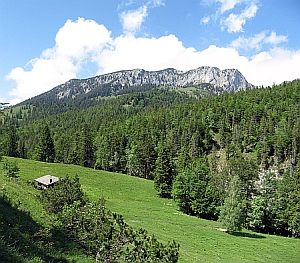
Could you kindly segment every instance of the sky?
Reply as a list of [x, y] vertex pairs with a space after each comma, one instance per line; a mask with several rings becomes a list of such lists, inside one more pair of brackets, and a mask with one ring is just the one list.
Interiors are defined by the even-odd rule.
[[106, 73], [139, 68], [151, 71], [172, 68], [185, 71], [204, 66], [212, 66], [222, 69], [237, 68], [250, 83], [259, 86], [270, 86], [300, 78], [300, 0], [294, 0], [139, 0], [0, 0], [0, 102], [8, 102], [12, 105], [45, 92], [73, 78], [87, 78]]

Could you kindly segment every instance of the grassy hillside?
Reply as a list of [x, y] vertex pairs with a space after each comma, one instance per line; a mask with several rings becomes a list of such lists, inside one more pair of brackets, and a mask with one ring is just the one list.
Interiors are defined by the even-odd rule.
[[[7, 179], [0, 169], [0, 187], [18, 206], [18, 211], [22, 210], [29, 211], [32, 218], [32, 224], [51, 225], [51, 219], [43, 210], [36, 197], [39, 192], [27, 183], [46, 174], [50, 174], [60, 177], [79, 175], [83, 189], [92, 201], [104, 196], [107, 201], [107, 207], [113, 211], [122, 214], [126, 222], [135, 227], [142, 227], [162, 241], [175, 240], [180, 243], [180, 262], [295, 262], [299, 262], [300, 254], [300, 240], [298, 239], [259, 234], [247, 231], [234, 235], [230, 235], [216, 229], [221, 227], [218, 222], [209, 221], [181, 214], [172, 200], [158, 198], [153, 187], [153, 182], [142, 179], [121, 174], [105, 172], [71, 165], [43, 163], [30, 160], [16, 159], [20, 168], [19, 178], [15, 180]], [[93, 262], [79, 255], [69, 253], [66, 258], [73, 259], [77, 262]]]

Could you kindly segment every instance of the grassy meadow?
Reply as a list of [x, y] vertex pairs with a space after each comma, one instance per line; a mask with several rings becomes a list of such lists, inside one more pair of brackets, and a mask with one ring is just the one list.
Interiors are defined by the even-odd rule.
[[[245, 230], [232, 236], [217, 229], [222, 227], [218, 222], [205, 220], [185, 215], [179, 211], [173, 200], [158, 198], [154, 189], [152, 181], [142, 179], [126, 175], [95, 170], [73, 165], [55, 164], [12, 158], [6, 158], [10, 160], [16, 160], [20, 169], [19, 178], [15, 179], [6, 178], [0, 166], [0, 188], [18, 205], [18, 209], [28, 211], [35, 222], [42, 225], [50, 226], [53, 219], [43, 210], [37, 198], [39, 190], [34, 189], [32, 185], [28, 183], [43, 175], [50, 174], [61, 177], [78, 175], [84, 191], [91, 200], [96, 200], [104, 196], [107, 208], [123, 215], [126, 222], [134, 227], [142, 227], [148, 230], [149, 234], [153, 234], [161, 241], [165, 242], [173, 239], [180, 243], [180, 263], [207, 262], [300, 262], [300, 243], [299, 239], [260, 234]], [[94, 262], [81, 255], [66, 255], [78, 263], [85, 262]]]

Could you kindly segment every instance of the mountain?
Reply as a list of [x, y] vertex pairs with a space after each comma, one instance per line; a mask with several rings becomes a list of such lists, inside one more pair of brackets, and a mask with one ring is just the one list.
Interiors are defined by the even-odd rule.
[[220, 93], [249, 89], [254, 87], [252, 84], [248, 83], [244, 76], [236, 69], [230, 69], [220, 70], [219, 68], [203, 66], [186, 72], [178, 70], [172, 68], [159, 71], [146, 71], [142, 69], [127, 70], [101, 75], [86, 79], [74, 79], [70, 80], [65, 83], [60, 85], [45, 93], [35, 97], [23, 103], [32, 102], [37, 100], [56, 101], [66, 101], [84, 96], [89, 98], [106, 97], [115, 95], [126, 94], [139, 91], [145, 91], [155, 87], [166, 86], [170, 86], [182, 88], [193, 87], [197, 87], [207, 91], [211, 94], [222, 94]]

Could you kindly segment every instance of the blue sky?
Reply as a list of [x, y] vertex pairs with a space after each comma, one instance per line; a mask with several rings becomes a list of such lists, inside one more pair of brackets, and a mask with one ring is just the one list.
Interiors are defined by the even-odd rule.
[[109, 0], [0, 0], [0, 100], [13, 104], [42, 93], [72, 78], [84, 78], [125, 69], [142, 68], [146, 70], [159, 70], [171, 67], [184, 71], [203, 66], [215, 66], [221, 69], [236, 68], [254, 85], [264, 86], [300, 78], [300, 15], [300, 0], [277, 1], [271, 0]]

